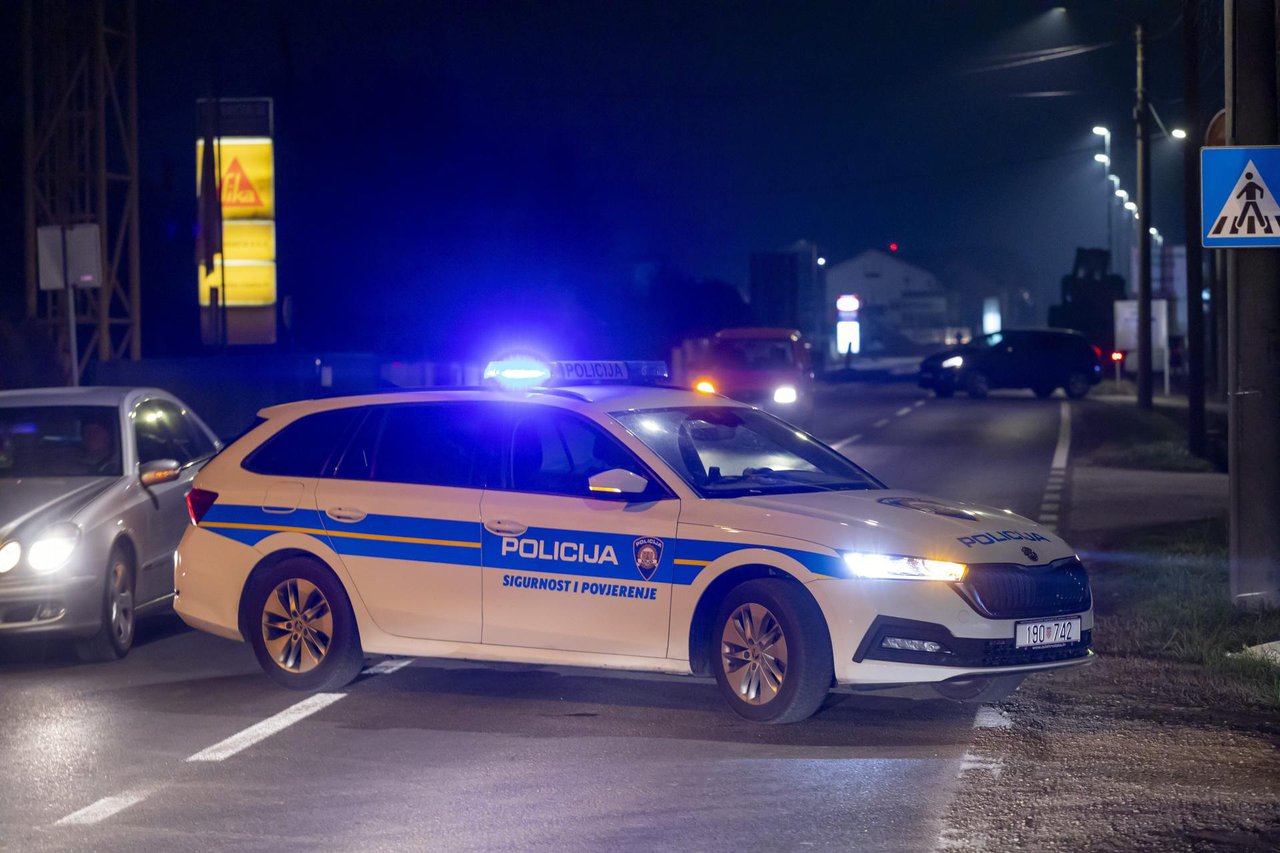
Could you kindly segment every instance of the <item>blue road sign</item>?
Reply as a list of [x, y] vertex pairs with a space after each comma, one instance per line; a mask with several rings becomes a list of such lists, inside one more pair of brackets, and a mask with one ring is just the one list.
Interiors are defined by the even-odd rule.
[[1272, 191], [1272, 187], [1280, 188], [1280, 146], [1261, 147], [1218, 147], [1201, 149], [1201, 174], [1202, 244], [1205, 248], [1280, 248], [1280, 205]]

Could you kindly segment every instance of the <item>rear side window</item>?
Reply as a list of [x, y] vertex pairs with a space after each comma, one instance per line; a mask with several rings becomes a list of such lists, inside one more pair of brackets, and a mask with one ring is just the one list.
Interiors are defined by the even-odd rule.
[[475, 402], [442, 402], [385, 406], [374, 409], [346, 451], [335, 475], [341, 479], [362, 479], [419, 485], [470, 488], [484, 488], [491, 458], [498, 448], [502, 409], [494, 404]]
[[342, 442], [361, 409], [339, 409], [305, 416], [292, 423], [270, 438], [243, 461], [242, 467], [252, 472], [269, 476], [304, 477], [322, 477], [328, 460], [341, 450]]

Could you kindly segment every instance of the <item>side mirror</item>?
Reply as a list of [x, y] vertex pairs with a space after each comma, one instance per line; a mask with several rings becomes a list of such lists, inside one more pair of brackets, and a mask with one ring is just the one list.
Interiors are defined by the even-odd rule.
[[602, 472], [590, 477], [588, 482], [590, 491], [597, 494], [638, 495], [643, 493], [648, 489], [649, 482], [646, 478], [631, 471], [619, 468], [614, 468]]
[[146, 488], [176, 480], [181, 476], [181, 466], [179, 462], [173, 459], [159, 459], [139, 465], [139, 482]]

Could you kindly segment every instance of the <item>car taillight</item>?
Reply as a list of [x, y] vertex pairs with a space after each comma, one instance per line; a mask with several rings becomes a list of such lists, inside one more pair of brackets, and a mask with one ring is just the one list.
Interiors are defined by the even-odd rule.
[[1103, 355], [1103, 353], [1100, 347], [1096, 345], [1092, 347], [1098, 359], [1101, 360]]
[[186, 497], [186, 501], [190, 517], [193, 525], [198, 525], [202, 519], [215, 502], [218, 497], [217, 493], [197, 488], [193, 488]]

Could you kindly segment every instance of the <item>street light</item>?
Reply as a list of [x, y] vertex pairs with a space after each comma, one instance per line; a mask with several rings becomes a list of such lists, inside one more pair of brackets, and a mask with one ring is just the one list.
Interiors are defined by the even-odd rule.
[[1124, 202], [1128, 202], [1129, 198], [1128, 192], [1122, 189], [1117, 189], [1115, 192], [1115, 196], [1119, 198]]
[[1175, 128], [1171, 130], [1171, 136], [1175, 139], [1179, 140], [1183, 140], [1187, 138], [1187, 134], [1186, 130], [1179, 128]]
[[[1096, 154], [1094, 158], [1096, 162], [1102, 163], [1107, 170], [1107, 175], [1109, 179], [1111, 131], [1106, 127], [1100, 125], [1092, 128], [1092, 133], [1103, 137], [1104, 149], [1103, 154]], [[1104, 187], [1108, 192], [1106, 196], [1107, 234], [1108, 255], [1112, 254], [1114, 250], [1114, 234], [1110, 196], [1109, 193], [1111, 188], [1109, 180], [1104, 180]]]
[[1137, 207], [1136, 203], [1132, 201], [1125, 201], [1124, 206], [1125, 209], [1131, 211], [1136, 211]]

